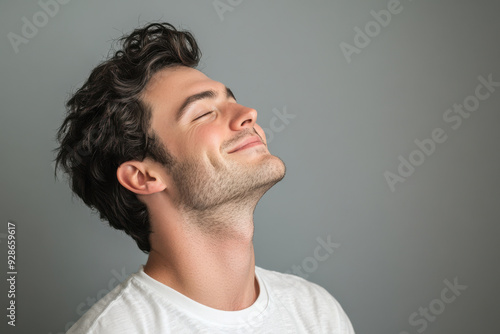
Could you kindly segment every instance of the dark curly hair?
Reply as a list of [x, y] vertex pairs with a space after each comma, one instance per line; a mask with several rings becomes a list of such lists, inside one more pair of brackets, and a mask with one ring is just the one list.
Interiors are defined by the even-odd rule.
[[148, 253], [151, 249], [149, 238], [151, 232], [147, 207], [134, 194], [119, 183], [116, 175], [117, 169], [123, 162], [134, 160], [142, 161], [148, 157], [170, 168], [174, 161], [167, 149], [162, 145], [150, 126], [151, 120], [151, 109], [141, 98], [141, 94], [153, 75], [161, 69], [174, 66], [196, 67], [202, 55], [192, 34], [186, 31], [179, 31], [167, 23], [154, 23], [136, 30], [119, 40], [122, 46], [113, 56], [96, 67], [82, 87], [66, 103], [67, 111], [66, 117], [57, 133], [57, 139], [60, 145], [56, 150], [55, 177], [60, 166], [68, 175], [72, 191], [82, 199], [86, 205], [98, 212], [102, 220], [107, 220], [112, 227], [124, 231], [132, 237], [143, 252]]

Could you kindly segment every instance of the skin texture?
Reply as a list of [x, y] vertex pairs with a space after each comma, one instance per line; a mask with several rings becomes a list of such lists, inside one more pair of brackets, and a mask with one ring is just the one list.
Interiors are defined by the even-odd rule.
[[[144, 269], [149, 276], [204, 305], [221, 310], [240, 310], [250, 306], [258, 297], [259, 289], [255, 276], [255, 260], [252, 240], [254, 231], [253, 212], [262, 195], [285, 176], [285, 166], [279, 158], [269, 153], [263, 129], [256, 124], [257, 110], [239, 105], [224, 85], [209, 78], [201, 72], [191, 68], [179, 66], [165, 69], [154, 75], [143, 94], [143, 101], [152, 108], [152, 128], [175, 161], [169, 168], [151, 160], [125, 162], [117, 170], [118, 180], [123, 186], [137, 194], [139, 199], [146, 204], [151, 218], [151, 251]], [[189, 104], [181, 118], [177, 119], [178, 111], [188, 97], [207, 91], [213, 91], [204, 98]], [[252, 144], [241, 147], [245, 143]]]

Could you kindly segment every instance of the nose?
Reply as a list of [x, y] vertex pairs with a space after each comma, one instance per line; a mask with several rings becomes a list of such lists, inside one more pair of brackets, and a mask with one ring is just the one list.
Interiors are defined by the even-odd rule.
[[232, 110], [231, 114], [232, 116], [230, 122], [230, 128], [235, 131], [241, 130], [245, 128], [251, 128], [255, 125], [257, 117], [257, 112], [255, 109], [251, 108], [238, 104], [234, 104]]

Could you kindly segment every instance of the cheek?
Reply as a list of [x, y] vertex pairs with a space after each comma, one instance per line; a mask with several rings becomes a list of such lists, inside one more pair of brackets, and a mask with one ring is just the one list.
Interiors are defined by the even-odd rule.
[[208, 127], [199, 127], [194, 131], [188, 134], [187, 142], [186, 143], [195, 154], [212, 154], [209, 152], [219, 152], [221, 143], [223, 139], [220, 131], [215, 128], [206, 126]]

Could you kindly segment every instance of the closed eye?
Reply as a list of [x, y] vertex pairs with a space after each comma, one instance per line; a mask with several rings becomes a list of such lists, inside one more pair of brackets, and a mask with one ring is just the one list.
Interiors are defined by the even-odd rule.
[[212, 113], [213, 111], [214, 110], [210, 111], [209, 111], [195, 118], [193, 121], [195, 121], [199, 119]]

